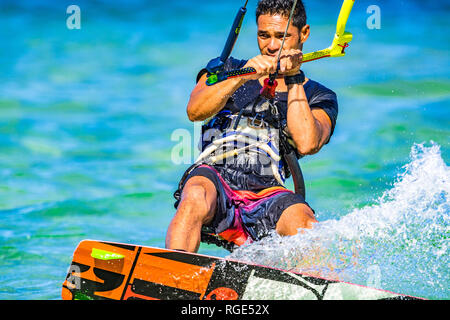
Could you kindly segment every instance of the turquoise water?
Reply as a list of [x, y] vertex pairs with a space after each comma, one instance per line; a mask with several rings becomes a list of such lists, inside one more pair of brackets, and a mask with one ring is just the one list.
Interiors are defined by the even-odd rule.
[[[174, 212], [172, 194], [188, 164], [174, 164], [171, 153], [178, 142], [172, 134], [180, 129], [188, 130], [194, 147], [194, 127], [186, 118], [185, 107], [197, 73], [209, 59], [219, 54], [240, 1], [112, 1], [4, 1], [0, 5], [0, 109], [0, 299], [59, 299], [62, 283], [76, 245], [83, 239], [97, 239], [163, 247], [166, 229]], [[450, 1], [424, 3], [420, 1], [361, 1], [357, 0], [347, 27], [355, 36], [345, 58], [317, 61], [303, 66], [307, 75], [336, 91], [340, 102], [338, 125], [330, 144], [317, 155], [302, 160], [308, 191], [308, 200], [322, 223], [307, 233], [286, 239], [268, 238], [264, 247], [256, 244], [238, 250], [231, 257], [335, 277], [343, 280], [432, 299], [449, 299], [448, 245], [450, 208], [449, 137], [450, 130], [449, 25]], [[341, 1], [327, 3], [305, 0], [312, 32], [305, 51], [326, 48], [331, 41]], [[254, 14], [255, 1], [250, 1], [250, 8], [233, 55], [244, 59], [257, 55]], [[81, 9], [81, 30], [69, 30], [66, 26], [66, 7], [76, 3]], [[368, 30], [366, 8], [377, 3], [381, 9], [381, 29]], [[224, 257], [229, 252], [203, 244], [199, 252]]]

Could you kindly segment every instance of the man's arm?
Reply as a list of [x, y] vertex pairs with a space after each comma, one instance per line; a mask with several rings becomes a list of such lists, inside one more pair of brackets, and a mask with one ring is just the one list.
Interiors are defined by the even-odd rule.
[[330, 138], [332, 125], [330, 118], [324, 110], [316, 108], [312, 109], [310, 108], [303, 86], [299, 84], [293, 84], [288, 86], [288, 99], [287, 122], [287, 128], [296, 146], [299, 153], [303, 155], [309, 155], [317, 153]]
[[273, 57], [259, 55], [247, 61], [244, 68], [252, 67], [256, 70], [256, 74], [229, 79], [211, 86], [206, 86], [207, 75], [205, 74], [201, 77], [197, 85], [192, 92], [187, 108], [187, 112], [188, 116], [191, 121], [203, 121], [216, 114], [223, 108], [228, 100], [240, 86], [250, 80], [255, 80], [274, 72], [276, 69], [276, 59]]
[[202, 121], [218, 113], [225, 105], [228, 100], [238, 88], [244, 84], [248, 80], [242, 77], [230, 79], [226, 81], [218, 83], [213, 86], [206, 86], [207, 75], [205, 73], [200, 79], [193, 91], [192, 91], [189, 102], [187, 106], [187, 115], [191, 121]]

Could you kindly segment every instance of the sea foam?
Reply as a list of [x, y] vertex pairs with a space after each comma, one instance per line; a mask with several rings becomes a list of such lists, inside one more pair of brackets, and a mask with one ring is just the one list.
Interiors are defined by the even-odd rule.
[[246, 245], [234, 251], [228, 258], [259, 264], [332, 279], [360, 284], [405, 294], [435, 299], [448, 299], [450, 295], [448, 289], [450, 281], [448, 263], [448, 248], [450, 209], [450, 169], [443, 160], [439, 144], [432, 143], [428, 146], [419, 143], [412, 147], [410, 162], [403, 166], [392, 187], [384, 192], [380, 198], [374, 200], [372, 204], [352, 211], [338, 219], [332, 219], [320, 222], [310, 230], [303, 230], [295, 236], [283, 237], [273, 234], [258, 242]]

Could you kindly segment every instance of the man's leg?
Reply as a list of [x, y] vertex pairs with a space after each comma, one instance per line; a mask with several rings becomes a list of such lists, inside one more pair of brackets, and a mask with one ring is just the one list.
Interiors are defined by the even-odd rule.
[[289, 207], [283, 212], [280, 218], [277, 223], [276, 228], [277, 233], [282, 236], [290, 236], [298, 234], [298, 229], [310, 229], [313, 227], [313, 223], [319, 222], [315, 219], [313, 211], [307, 205], [299, 203], [301, 204], [296, 204]]
[[175, 215], [169, 226], [166, 237], [166, 248], [170, 249], [183, 250], [189, 252], [197, 252], [200, 244], [201, 233], [201, 229], [204, 224], [208, 224], [212, 222], [216, 211], [217, 193], [215, 186], [209, 179], [201, 176], [194, 176], [188, 180], [183, 189], [179, 206]]

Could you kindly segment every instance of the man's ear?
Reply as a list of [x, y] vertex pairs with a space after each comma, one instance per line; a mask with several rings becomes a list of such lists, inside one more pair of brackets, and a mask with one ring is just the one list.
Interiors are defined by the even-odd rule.
[[300, 38], [301, 44], [305, 43], [309, 37], [310, 33], [310, 27], [307, 23], [302, 29], [300, 33]]

